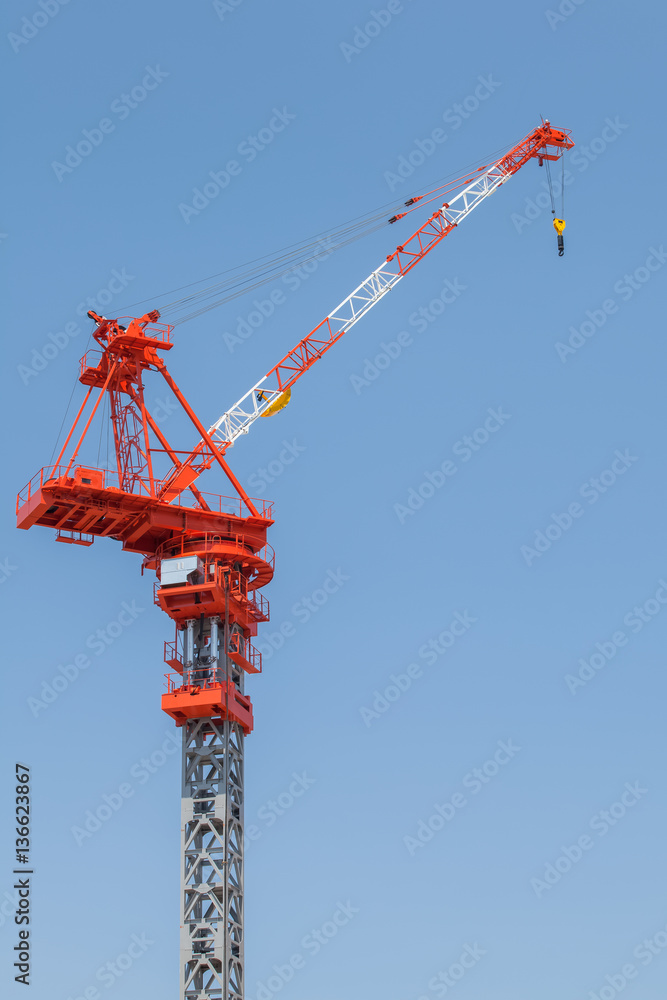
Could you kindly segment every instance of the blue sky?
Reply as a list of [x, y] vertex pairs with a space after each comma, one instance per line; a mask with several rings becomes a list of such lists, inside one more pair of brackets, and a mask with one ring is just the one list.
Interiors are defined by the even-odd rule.
[[[34, 771], [33, 997], [74, 1000], [95, 986], [104, 997], [178, 996], [179, 782], [171, 721], [161, 713], [162, 643], [172, 632], [134, 558], [112, 542], [58, 547], [47, 530], [15, 531], [14, 495], [49, 458], [88, 338], [87, 299], [98, 301], [110, 315], [393, 203], [517, 140], [546, 118], [572, 131], [576, 146], [565, 163], [566, 256], [559, 260], [541, 170], [531, 162], [441, 245], [296, 386], [290, 406], [237, 444], [229, 459], [241, 481], [276, 503], [277, 575], [268, 589], [273, 618], [260, 636], [265, 673], [249, 682], [257, 728], [247, 742], [246, 822], [256, 830], [246, 861], [247, 1000], [370, 997], [410, 1000], [454, 994], [464, 1000], [663, 998], [666, 979], [664, 716], [667, 561], [664, 556], [664, 342], [658, 296], [665, 276], [665, 223], [654, 179], [664, 159], [662, 117], [664, 10], [657, 3], [470, 3], [457, 7], [432, 0], [308, 2], [97, 3], [11, 2], [5, 7], [5, 204], [1, 242], [9, 265], [5, 301], [5, 497], [1, 556], [5, 614], [5, 698], [0, 943], [6, 996], [23, 995], [12, 979], [13, 767], [21, 759]], [[169, 367], [205, 422], [215, 420], [411, 232], [406, 224], [381, 231], [319, 262], [314, 270], [274, 283], [178, 327]], [[48, 707], [36, 713], [30, 702], [79, 655], [90, 661]], [[73, 828], [129, 784], [128, 796], [94, 835], [78, 843]], [[278, 289], [283, 296], [250, 337], [237, 344], [237, 329]], [[123, 976], [96, 973], [126, 953], [134, 935], [143, 942]], [[193, 200], [214, 173], [222, 188], [205, 204]], [[188, 445], [194, 438], [167, 409], [164, 424]], [[398, 182], [398, 167], [421, 147], [424, 161]], [[163, 407], [164, 389], [147, 381], [148, 402]], [[437, 317], [429, 305], [446, 287], [449, 301]], [[78, 163], [67, 147], [91, 144]], [[337, 931], [316, 948], [313, 931]], [[213, 474], [206, 488], [226, 492]]]

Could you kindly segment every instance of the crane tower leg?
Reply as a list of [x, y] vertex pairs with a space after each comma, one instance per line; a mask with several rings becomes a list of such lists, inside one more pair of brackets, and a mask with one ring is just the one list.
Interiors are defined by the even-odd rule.
[[[229, 718], [190, 718], [182, 724], [182, 845], [181, 938], [182, 1000], [244, 1000], [243, 914], [244, 898], [243, 874], [244, 828], [244, 730], [239, 722]], [[185, 673], [191, 687], [215, 683], [228, 678], [237, 692], [243, 694], [243, 672], [225, 656], [221, 658], [225, 666], [219, 667], [218, 618], [202, 621], [200, 634], [205, 631], [214, 640], [206, 648], [209, 655], [203, 658], [203, 646], [195, 642], [190, 645], [194, 622], [188, 622], [185, 645], [186, 661], [193, 662], [193, 669]]]
[[181, 947], [182, 981], [181, 1000], [243, 1000], [243, 802], [244, 734], [239, 724], [228, 720], [196, 719], [183, 724]]

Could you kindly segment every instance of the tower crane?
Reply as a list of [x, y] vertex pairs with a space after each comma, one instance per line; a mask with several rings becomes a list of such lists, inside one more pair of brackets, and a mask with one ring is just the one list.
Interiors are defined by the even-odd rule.
[[[568, 130], [553, 128], [547, 120], [491, 165], [462, 180], [460, 191], [443, 204], [303, 339], [207, 429], [168, 371], [163, 355], [172, 348], [172, 327], [161, 322], [157, 309], [138, 317], [110, 319], [91, 311], [97, 347], [81, 358], [79, 380], [88, 389], [54, 465], [43, 467], [17, 495], [17, 525], [24, 530], [38, 524], [55, 529], [57, 541], [87, 546], [101, 536], [121, 541], [123, 550], [143, 555], [142, 569], [155, 570], [154, 602], [175, 622], [175, 639], [164, 643], [164, 659], [170, 670], [161, 706], [182, 731], [181, 944], [180, 1000], [244, 1000], [244, 739], [253, 729], [252, 703], [244, 688], [245, 675], [261, 673], [263, 659], [252, 643], [259, 624], [269, 620], [269, 604], [261, 591], [274, 575], [274, 553], [266, 538], [274, 517], [271, 503], [249, 497], [226, 461], [225, 454], [259, 417], [272, 416], [288, 403], [293, 386], [322, 356], [478, 206], [530, 160], [555, 161], [574, 145]], [[174, 448], [145, 404], [144, 377], [150, 372], [162, 376], [195, 430], [198, 441], [188, 453]], [[90, 426], [103, 401], [108, 405], [115, 450], [115, 469], [97, 468], [78, 459]], [[217, 463], [231, 485], [231, 498], [200, 491], [199, 476]], [[404, 203], [411, 211], [422, 195]], [[388, 220], [394, 224], [407, 212]]]

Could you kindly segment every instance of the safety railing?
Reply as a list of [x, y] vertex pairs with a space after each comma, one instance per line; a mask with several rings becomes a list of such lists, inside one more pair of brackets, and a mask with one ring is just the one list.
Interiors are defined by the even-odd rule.
[[[23, 505], [29, 501], [34, 494], [46, 483], [59, 480], [64, 478], [67, 471], [67, 465], [43, 466], [18, 494], [17, 499], [17, 512]], [[76, 471], [81, 466], [77, 466], [69, 470], [69, 474], [67, 478], [67, 482], [74, 482], [74, 475]], [[108, 474], [108, 470], [94, 470], [103, 472], [105, 481]]]
[[[204, 500], [207, 508], [217, 513], [226, 513], [241, 518], [248, 517], [248, 511], [244, 502], [238, 497], [230, 497], [198, 491], [198, 495]], [[196, 496], [184, 496], [185, 491], [172, 500], [168, 501], [170, 506], [206, 509]], [[269, 520], [273, 520], [273, 502], [257, 498], [249, 498], [261, 518]], [[159, 493], [165, 480], [155, 484]]]
[[[16, 513], [45, 483], [63, 478], [67, 474], [67, 485], [77, 482], [77, 470], [81, 469], [88, 471], [89, 467], [77, 465], [70, 469], [65, 464], [44, 467], [22, 488], [17, 497]], [[182, 494], [168, 504], [174, 506], [209, 510], [219, 513], [227, 513], [240, 517], [248, 516], [244, 504], [238, 497], [234, 498], [210, 493], [199, 494], [204, 500], [206, 507], [195, 498], [184, 498]], [[91, 469], [103, 475], [101, 488], [119, 490], [134, 496], [151, 497], [150, 480], [134, 475], [130, 488], [122, 488], [117, 470], [105, 469]], [[273, 502], [251, 497], [253, 503], [261, 517], [272, 520]], [[156, 480], [155, 485], [156, 494], [160, 492], [162, 481]]]
[[[132, 331], [151, 339], [160, 341], [163, 343], [171, 343], [171, 333], [174, 327], [167, 324], [152, 322], [146, 325], [143, 329], [140, 327], [133, 327]], [[121, 336], [127, 332], [131, 324], [136, 321], [137, 317], [121, 316], [116, 320], [120, 326], [124, 326], [126, 330], [119, 330], [117, 336]]]
[[175, 641], [164, 641], [164, 662], [169, 666], [176, 667], [177, 664], [183, 666], [183, 657], [179, 650]]
[[[232, 572], [229, 578], [229, 597], [242, 606], [255, 622], [269, 621], [269, 602], [260, 591], [248, 590], [248, 580], [242, 573]], [[209, 577], [219, 579], [220, 584], [224, 587], [225, 583], [223, 574], [226, 572], [225, 568], [212, 566], [209, 570]]]
[[269, 609], [269, 601], [261, 592], [256, 591], [244, 594], [244, 601], [247, 602], [248, 609], [252, 617], [257, 621], [268, 621], [270, 616]]
[[94, 537], [92, 534], [75, 530], [70, 530], [59, 528], [56, 533], [55, 540], [58, 542], [81, 545], [86, 547], [91, 546], [94, 542]]
[[104, 357], [104, 352], [97, 349], [90, 349], [80, 359], [79, 365], [80, 367], [80, 377], [84, 374], [87, 369], [92, 368], [98, 368], [100, 360]]
[[226, 555], [232, 555], [236, 554], [268, 565], [273, 570], [275, 566], [275, 553], [272, 547], [267, 542], [258, 549], [253, 548], [246, 535], [235, 533], [230, 535], [208, 532], [190, 536], [181, 536], [167, 541], [158, 546], [154, 558], [158, 560], [182, 557], [188, 555], [199, 555], [204, 559], [206, 553], [214, 554], [221, 551]]
[[214, 668], [206, 667], [198, 667], [185, 670], [181, 673], [175, 672], [166, 673], [164, 676], [166, 680], [167, 693], [170, 694], [183, 688], [205, 690], [210, 690], [226, 683], [228, 679], [223, 669], [219, 667]]
[[17, 512], [32, 496], [36, 492], [42, 487], [43, 483], [49, 479], [55, 479], [64, 473], [66, 467], [58, 466], [49, 466], [42, 469], [18, 492], [16, 508]]
[[234, 633], [230, 636], [229, 651], [248, 663], [252, 673], [262, 673], [262, 654], [252, 644], [249, 639], [246, 639], [238, 633]]

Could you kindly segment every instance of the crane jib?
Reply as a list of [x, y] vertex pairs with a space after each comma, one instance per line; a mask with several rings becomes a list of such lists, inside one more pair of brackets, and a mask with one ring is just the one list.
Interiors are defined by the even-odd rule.
[[564, 151], [574, 146], [568, 130], [552, 128], [546, 121], [495, 163], [474, 179], [430, 218], [375, 270], [312, 331], [303, 339], [247, 393], [218, 419], [210, 431], [217, 443], [231, 445], [242, 435], [247, 433], [253, 422], [270, 408], [283, 391], [289, 388], [335, 343], [418, 263], [480, 204], [531, 159], [558, 159]]

